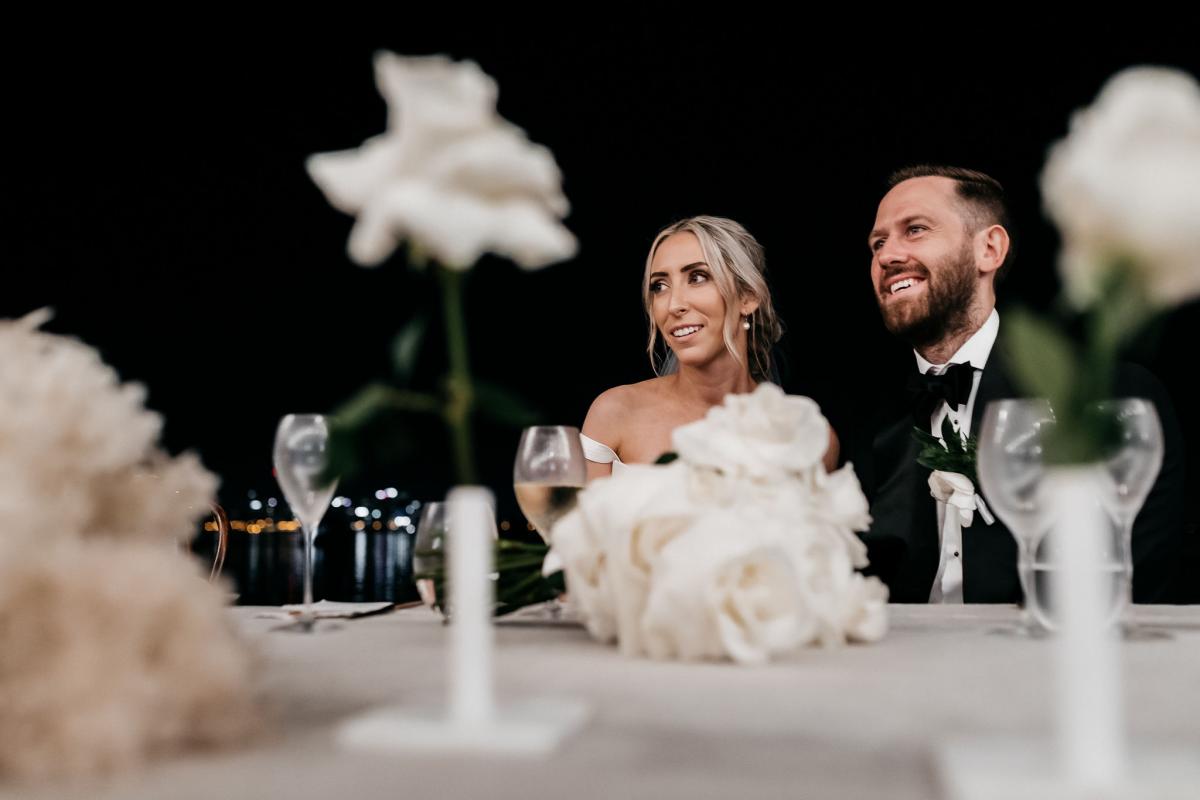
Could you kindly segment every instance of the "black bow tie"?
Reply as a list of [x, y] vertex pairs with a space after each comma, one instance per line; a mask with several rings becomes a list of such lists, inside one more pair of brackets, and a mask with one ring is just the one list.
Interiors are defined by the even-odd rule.
[[914, 411], [919, 421], [928, 424], [928, 419], [941, 402], [945, 402], [953, 410], [969, 401], [976, 368], [968, 363], [950, 365], [943, 374], [915, 373], [910, 376], [908, 389], [915, 396], [916, 404]]

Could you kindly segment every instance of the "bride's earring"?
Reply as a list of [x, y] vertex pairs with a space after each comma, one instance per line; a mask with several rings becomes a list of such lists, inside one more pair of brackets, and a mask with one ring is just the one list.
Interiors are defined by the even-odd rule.
[[750, 330], [751, 326], [750, 320], [749, 319], [749, 315], [743, 318], [742, 326], [744, 330]]

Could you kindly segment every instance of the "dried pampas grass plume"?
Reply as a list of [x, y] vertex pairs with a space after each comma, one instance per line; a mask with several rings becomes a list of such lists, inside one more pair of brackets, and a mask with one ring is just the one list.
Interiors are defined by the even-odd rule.
[[242, 740], [256, 727], [250, 650], [238, 639], [224, 608], [224, 590], [206, 583], [196, 563], [178, 549], [194, 534], [196, 521], [207, 513], [218, 483], [193, 454], [171, 457], [158, 446], [162, 418], [144, 407], [144, 388], [122, 382], [95, 350], [78, 341], [38, 330], [50, 316], [43, 310], [16, 321], [0, 320], [0, 593], [0, 778], [38, 779], [121, 771], [161, 753]]
[[0, 758], [0, 775], [24, 780], [114, 772], [134, 767], [157, 754], [242, 740], [257, 727], [252, 689], [253, 662], [224, 611], [224, 590], [205, 582], [194, 563], [183, 555], [139, 544], [69, 543], [0, 560]]
[[136, 383], [121, 383], [116, 372], [102, 361], [96, 350], [76, 340], [38, 330], [51, 316], [45, 309], [18, 320], [0, 320], [0, 443], [0, 536], [8, 540], [88, 537], [187, 542], [216, 492], [217, 480], [191, 453], [172, 458], [158, 447], [162, 418], [144, 407], [145, 389]]

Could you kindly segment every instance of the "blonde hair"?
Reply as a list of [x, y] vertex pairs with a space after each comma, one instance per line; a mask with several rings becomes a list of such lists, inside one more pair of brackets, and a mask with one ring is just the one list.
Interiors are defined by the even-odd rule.
[[[731, 219], [709, 216], [695, 216], [677, 222], [663, 229], [656, 235], [646, 260], [643, 284], [643, 299], [649, 322], [649, 338], [647, 350], [655, 374], [664, 374], [655, 352], [659, 334], [651, 309], [650, 278], [653, 260], [660, 244], [672, 235], [688, 232], [696, 236], [706, 263], [726, 306], [726, 313], [722, 332], [726, 350], [758, 381], [770, 381], [772, 375], [771, 348], [782, 336], [783, 326], [774, 309], [765, 276], [766, 265], [763, 247], [743, 226]], [[750, 327], [747, 333], [747, 354], [739, 353], [734, 341], [740, 318], [737, 303], [746, 296], [758, 300], [758, 306], [749, 317]]]

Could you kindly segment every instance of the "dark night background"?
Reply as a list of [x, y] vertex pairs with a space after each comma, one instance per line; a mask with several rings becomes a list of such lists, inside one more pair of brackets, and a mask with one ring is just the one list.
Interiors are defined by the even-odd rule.
[[[1116, 26], [1078, 50], [1006, 39], [1002, 46], [915, 28], [898, 41], [799, 35], [772, 21], [653, 25], [583, 19], [557, 31], [533, 31], [523, 22], [497, 19], [457, 24], [382, 23], [351, 37], [231, 39], [208, 35], [200, 45], [83, 34], [73, 40], [31, 38], [7, 56], [9, 156], [4, 184], [2, 316], [15, 316], [46, 304], [58, 312], [49, 329], [75, 335], [98, 347], [124, 378], [146, 384], [150, 406], [166, 415], [165, 441], [172, 452], [193, 447], [223, 480], [222, 498], [236, 507], [251, 487], [274, 491], [270, 460], [275, 423], [287, 411], [330, 411], [368, 380], [388, 376], [390, 339], [416, 312], [434, 315], [419, 371], [431, 381], [445, 361], [434, 284], [395, 257], [378, 270], [359, 269], [344, 254], [352, 220], [329, 206], [302, 168], [310, 153], [354, 147], [384, 129], [386, 106], [374, 87], [371, 55], [378, 49], [475, 59], [500, 85], [499, 112], [554, 152], [573, 208], [566, 222], [582, 244], [574, 261], [529, 274], [491, 257], [478, 264], [466, 288], [473, 369], [533, 400], [546, 423], [580, 424], [592, 398], [606, 387], [649, 377], [639, 283], [646, 249], [657, 229], [685, 215], [704, 213], [737, 218], [765, 244], [776, 302], [787, 325], [788, 389], [814, 395], [839, 426], [850, 398], [873, 390], [909, 365], [911, 352], [884, 333], [870, 292], [866, 238], [887, 172], [912, 162], [945, 162], [983, 169], [1007, 185], [1021, 251], [1000, 300], [1048, 309], [1057, 291], [1055, 233], [1042, 216], [1036, 182], [1049, 144], [1065, 134], [1071, 111], [1089, 103], [1108, 76], [1131, 63], [1158, 63], [1200, 71], [1192, 37], [1132, 33]], [[1139, 355], [1168, 385], [1186, 430], [1195, 490], [1200, 437], [1192, 372], [1200, 313], [1193, 304], [1165, 320], [1159, 348]], [[423, 497], [438, 496], [450, 480], [445, 439], [425, 431], [419, 458], [375, 478]], [[478, 436], [484, 478], [507, 506], [517, 431], [481, 426]]]

